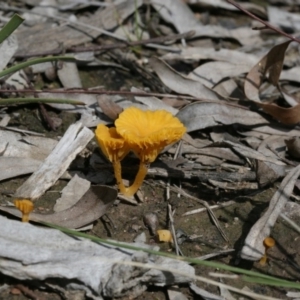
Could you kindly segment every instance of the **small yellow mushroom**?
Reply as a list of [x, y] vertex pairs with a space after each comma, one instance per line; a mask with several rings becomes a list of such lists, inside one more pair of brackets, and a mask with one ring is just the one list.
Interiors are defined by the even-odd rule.
[[102, 124], [99, 124], [95, 132], [96, 138], [99, 145], [103, 153], [107, 158], [113, 164], [114, 172], [118, 187], [120, 191], [124, 194], [126, 193], [126, 189], [123, 183], [122, 178], [121, 169], [121, 165], [120, 161], [128, 154], [130, 150], [127, 144], [122, 137], [118, 135], [115, 128], [109, 128]]
[[151, 111], [149, 110], [144, 111], [134, 107], [130, 107], [123, 111], [115, 122], [116, 130], [118, 134], [122, 137], [140, 160], [139, 170], [132, 185], [126, 189], [125, 195], [130, 196], [136, 193], [136, 192], [141, 185], [148, 171], [149, 164], [154, 161], [160, 152], [168, 145], [180, 140], [183, 135], [186, 131], [186, 129], [179, 119], [175, 117], [170, 113], [164, 110]]
[[31, 200], [27, 199], [16, 199], [14, 200], [14, 204], [22, 213], [22, 222], [29, 222], [29, 216], [30, 212], [32, 212], [34, 208], [33, 202]]
[[267, 250], [275, 245], [275, 240], [273, 238], [269, 237], [268, 237], [264, 239], [263, 243], [265, 247], [265, 252], [264, 256], [260, 259], [260, 265], [264, 266], [266, 264], [267, 260]]
[[[98, 125], [95, 134], [100, 147], [105, 155], [113, 164], [115, 176], [120, 191], [126, 196], [130, 196], [134, 195], [142, 183], [148, 171], [149, 164], [154, 161], [160, 152], [168, 145], [178, 141], [186, 131], [186, 129], [179, 119], [175, 117], [170, 113], [164, 110], [150, 111], [144, 111], [134, 107], [130, 107], [123, 111], [115, 122], [115, 128], [109, 128], [102, 124]], [[132, 185], [127, 188], [123, 184], [121, 172], [121, 160], [132, 150], [140, 160], [139, 170]]]
[[157, 234], [159, 242], [173, 242], [173, 240], [172, 233], [168, 230], [157, 230]]

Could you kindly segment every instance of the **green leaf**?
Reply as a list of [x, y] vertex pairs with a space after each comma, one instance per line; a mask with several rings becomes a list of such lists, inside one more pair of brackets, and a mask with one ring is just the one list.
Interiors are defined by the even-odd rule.
[[250, 283], [250, 281], [267, 285], [278, 286], [291, 287], [296, 289], [300, 289], [300, 284], [292, 281], [284, 280], [271, 276], [252, 271], [246, 270], [236, 267], [231, 266], [216, 262], [202, 260], [186, 257], [177, 256], [172, 254], [153, 250], [143, 248], [126, 244], [115, 241], [110, 241], [93, 236], [80, 232], [52, 224], [42, 222], [47, 226], [57, 229], [65, 233], [70, 235], [89, 239], [95, 242], [106, 244], [114, 246], [121, 248], [145, 252], [150, 254], [162, 256], [180, 260], [195, 264], [221, 269], [240, 274], [249, 275], [241, 277], [246, 281]]
[[70, 56], [55, 56], [51, 57], [47, 57], [34, 59], [26, 61], [27, 62], [20, 63], [4, 70], [1, 72], [0, 73], [0, 78], [9, 74], [17, 71], [27, 67], [33, 65], [46, 62], [59, 61], [59, 60], [64, 61], [76, 61], [76, 59], [74, 57]]
[[12, 34], [15, 29], [25, 20], [22, 18], [17, 14], [15, 14], [1, 30], [0, 33], [0, 43], [1, 43]]

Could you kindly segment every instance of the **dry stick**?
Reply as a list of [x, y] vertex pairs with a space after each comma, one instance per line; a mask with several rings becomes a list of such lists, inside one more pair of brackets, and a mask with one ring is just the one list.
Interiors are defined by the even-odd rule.
[[[117, 43], [106, 45], [98, 45], [83, 47], [72, 47], [66, 48], [66, 51], [75, 53], [91, 51], [95, 51], [95, 52], [111, 50], [115, 49], [126, 48], [136, 46], [146, 46], [149, 44], [158, 43], [162, 43], [173, 40], [175, 41], [183, 38], [187, 39], [192, 37], [195, 33], [195, 31], [189, 31], [185, 33], [158, 37], [144, 40], [136, 41], [129, 42], [125, 41], [121, 43]], [[52, 55], [56, 55], [62, 53], [64, 50], [60, 47], [51, 51], [39, 52], [31, 54], [22, 54], [14, 55], [15, 58], [26, 58], [39, 56]]]
[[[36, 94], [42, 93], [65, 94], [80, 94], [111, 95], [116, 95], [150, 97], [167, 98], [180, 99], [184, 99], [194, 101], [205, 101], [205, 102], [221, 104], [227, 106], [234, 107], [246, 110], [249, 110], [249, 108], [244, 106], [239, 105], [230, 103], [220, 103], [220, 101], [212, 100], [204, 98], [196, 98], [192, 96], [181, 95], [167, 94], [159, 93], [143, 92], [121, 91], [111, 91], [94, 89], [92, 90], [82, 89], [54, 90], [46, 89], [40, 90], [20, 89], [16, 90], [4, 89], [0, 89], [0, 93], [18, 93], [31, 94], [29, 93]], [[0, 100], [0, 106], [1, 104], [1, 98]]]
[[[231, 205], [236, 204], [236, 201], [231, 200], [220, 204], [210, 206], [210, 209], [217, 209], [226, 207]], [[193, 210], [187, 212], [182, 215], [182, 216], [186, 216], [194, 214], [200, 213], [207, 210], [206, 208], [201, 208]]]
[[170, 204], [168, 204], [168, 215], [170, 223], [171, 230], [174, 244], [176, 253], [177, 256], [181, 255], [184, 256], [183, 253], [179, 247], [178, 242], [176, 236], [175, 228], [174, 225], [174, 221], [172, 208]]
[[[176, 255], [180, 255], [184, 256], [180, 248], [179, 247], [176, 235], [174, 224], [174, 220], [172, 211], [172, 207], [169, 203], [168, 205], [168, 213], [170, 224], [172, 234], [173, 238], [174, 246], [175, 244]], [[168, 178], [167, 185], [167, 201], [171, 200], [170, 199], [170, 188], [171, 180], [172, 179]], [[180, 141], [177, 146], [176, 151], [174, 155], [173, 160], [177, 159], [182, 143], [182, 141]]]
[[213, 222], [226, 242], [229, 242], [229, 240], [227, 236], [219, 224], [218, 220], [211, 209], [206, 201], [199, 199], [187, 193], [183, 190], [174, 185], [175, 186], [170, 186], [170, 189], [177, 193], [181, 193], [182, 195], [186, 197], [194, 200], [203, 205], [207, 210], [211, 217]]
[[253, 19], [254, 19], [265, 25], [266, 26], [258, 29], [263, 29], [268, 28], [290, 39], [296, 42], [300, 43], [300, 40], [297, 38], [293, 36], [288, 34], [280, 29], [275, 27], [268, 22], [261, 19], [250, 12], [234, 1], [230, 0], [225, 0], [246, 14]]
[[226, 242], [229, 242], [229, 240], [226, 234], [219, 223], [217, 218], [214, 213], [210, 208], [210, 207], [206, 201], [202, 200], [190, 195], [183, 190], [182, 190], [175, 186], [174, 190], [178, 190], [176, 191], [179, 192], [184, 196], [188, 197], [202, 204], [207, 210], [212, 220], [215, 225]]

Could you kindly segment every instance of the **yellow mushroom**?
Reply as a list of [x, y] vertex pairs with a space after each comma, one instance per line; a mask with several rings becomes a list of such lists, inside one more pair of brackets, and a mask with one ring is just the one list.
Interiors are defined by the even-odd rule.
[[28, 222], [29, 220], [29, 215], [32, 210], [33, 210], [34, 206], [32, 201], [28, 199], [16, 199], [14, 200], [14, 204], [22, 213], [22, 222]]
[[120, 191], [124, 194], [126, 193], [126, 189], [124, 185], [122, 180], [121, 169], [121, 165], [120, 161], [128, 154], [130, 150], [127, 144], [121, 136], [117, 133], [115, 128], [109, 128], [102, 124], [99, 124], [96, 129], [95, 133], [97, 141], [103, 153], [107, 158], [113, 164], [114, 172], [118, 187]]
[[267, 260], [267, 250], [275, 245], [275, 240], [273, 238], [269, 237], [268, 237], [264, 239], [263, 243], [265, 247], [265, 253], [263, 257], [261, 258], [259, 263], [263, 266], [266, 264]]
[[119, 116], [115, 123], [117, 133], [125, 140], [129, 147], [136, 155], [140, 160], [139, 170], [132, 185], [125, 190], [125, 195], [130, 196], [134, 194], [141, 185], [147, 173], [149, 164], [154, 161], [160, 152], [168, 145], [178, 141], [186, 131], [186, 129], [179, 119], [175, 117], [170, 113], [164, 110], [150, 111], [149, 110], [145, 111], [134, 107], [127, 108]]
[[159, 242], [173, 242], [173, 240], [172, 233], [168, 230], [157, 230], [157, 234]]

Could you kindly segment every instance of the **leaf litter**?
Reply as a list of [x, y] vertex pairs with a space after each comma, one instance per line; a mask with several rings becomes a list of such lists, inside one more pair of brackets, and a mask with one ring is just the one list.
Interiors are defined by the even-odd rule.
[[[48, 222], [65, 227], [84, 230], [93, 234], [131, 243], [136, 235], [146, 232], [146, 241], [140, 246], [158, 249], [156, 234], [145, 229], [142, 220], [146, 211], [158, 215], [158, 230], [170, 230], [172, 226], [174, 244], [158, 244], [164, 252], [180, 246], [182, 253], [194, 257], [233, 248], [237, 250], [215, 259], [229, 265], [234, 261], [242, 268], [245, 260], [255, 261], [253, 267], [265, 273], [292, 281], [299, 280], [300, 257], [296, 232], [285, 224], [299, 223], [300, 217], [297, 211], [299, 188], [299, 92], [297, 72], [299, 68], [298, 39], [281, 30], [297, 31], [299, 23], [293, 6], [287, 1], [279, 10], [276, 2], [263, 5], [241, 2], [241, 7], [232, 1], [166, 1], [162, 4], [154, 1], [121, 0], [109, 2], [81, 2], [77, 4], [66, 1], [26, 1], [27, 5], [14, 6], [3, 3], [1, 23], [8, 19], [13, 11], [20, 13], [26, 20], [1, 46], [1, 70], [33, 57], [67, 54], [73, 61], [59, 61], [35, 65], [1, 78], [0, 143], [1, 162], [0, 189], [2, 197], [0, 209], [7, 218], [0, 217], [2, 231], [0, 247], [1, 273], [20, 280], [26, 279], [30, 289], [32, 280], [40, 280], [41, 287], [68, 294], [71, 288], [84, 298], [121, 297], [143, 297], [151, 292], [151, 285], [180, 286], [178, 291], [171, 287], [167, 289], [170, 297], [190, 297], [190, 292], [203, 298], [232, 299], [238, 295], [220, 286], [220, 290], [200, 282], [186, 290], [180, 284], [192, 281], [175, 273], [169, 278], [154, 267], [159, 264], [171, 269], [184, 269], [192, 275], [200, 270], [210, 276], [205, 266], [195, 268], [177, 260], [153, 257], [141, 252], [125, 251], [69, 237], [55, 230], [40, 227], [36, 223]], [[187, 131], [179, 145], [168, 146], [148, 170], [148, 176], [134, 198], [128, 200], [116, 192], [112, 168], [95, 143], [92, 130], [100, 123], [111, 126], [123, 110], [132, 106], [143, 109], [168, 111], [185, 125]], [[34, 104], [6, 106], [4, 100], [17, 97], [32, 97], [81, 101], [85, 105], [61, 104]], [[16, 198], [32, 199], [36, 210], [28, 215], [33, 225], [10, 220], [9, 213], [20, 218], [21, 213], [9, 205]], [[294, 291], [284, 287], [277, 290], [264, 286], [257, 298], [284, 299]], [[136, 172], [139, 163], [131, 152], [122, 163], [123, 177], [130, 181]], [[276, 246], [267, 253], [267, 267], [259, 266], [259, 260], [265, 253], [263, 242], [269, 235], [276, 239]], [[153, 269], [142, 269], [124, 264], [115, 264], [115, 257], [119, 261], [152, 263]], [[279, 217], [289, 206], [293, 207], [292, 221], [280, 221]], [[257, 284], [241, 282], [239, 293], [250, 290], [257, 291]], [[197, 218], [188, 211], [197, 211], [200, 203], [210, 213]], [[9, 298], [9, 286], [3, 284], [3, 297]], [[49, 280], [53, 277], [67, 279], [65, 284]], [[254, 30], [259, 22], [267, 27]], [[179, 238], [183, 229], [187, 238]], [[175, 213], [167, 218], [167, 210]], [[225, 278], [225, 283], [236, 284]], [[270, 24], [258, 18], [267, 18]], [[209, 207], [217, 208], [214, 214]]]

